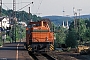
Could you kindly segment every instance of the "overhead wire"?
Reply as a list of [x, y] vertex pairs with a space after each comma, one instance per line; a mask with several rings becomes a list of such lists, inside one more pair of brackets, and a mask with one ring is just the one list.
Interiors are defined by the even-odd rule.
[[43, 1], [44, 0], [41, 0], [41, 1], [36, 12], [37, 14], [38, 12]]
[[[14, 4], [12, 3], [1, 3], [4, 4]], [[21, 3], [17, 3], [15, 4], [19, 4]]]
[[30, 5], [30, 4], [34, 4], [32, 3], [34, 2], [30, 3], [19, 9], [18, 11], [21, 10], [26, 7]]
[[[32, 6], [34, 6], [34, 1], [30, 2], [21, 2], [21, 4], [27, 4], [25, 3], [29, 4], [23, 7], [24, 9], [26, 6], [32, 8], [30, 6], [34, 7]], [[28, 10], [28, 8], [25, 9]], [[32, 5], [31, 6], [31, 4], [32, 4]], [[31, 12], [30, 11], [30, 13], [31, 13]]]
[[[22, 2], [23, 1], [21, 0], [21, 2], [16, 3], [17, 4], [21, 4], [22, 6], [22, 3], [30, 3], [28, 4], [27, 5], [23, 7], [16, 11], [19, 11], [26, 7], [30, 5], [32, 3], [26, 2]], [[38, 8], [36, 12], [37, 15], [38, 13], [38, 12], [43, 1], [44, 0], [41, 0], [38, 6]], [[3, 6], [4, 4], [6, 8], [7, 6], [7, 9], [9, 9], [8, 6], [6, 5], [5, 4], [14, 4], [12, 3], [3, 3]], [[34, 2], [36, 0], [32, 1]], [[40, 12], [39, 14], [41, 14]], [[34, 7], [34, 4], [33, 5]], [[18, 5], [18, 7], [19, 7], [19, 6]]]
[[[14, 4], [12, 3], [1, 3], [8, 9], [6, 10], [10, 10], [10, 8], [5, 4]], [[19, 5], [21, 3], [17, 2], [19, 3], [15, 3]]]
[[9, 6], [8, 8], [6, 4], [5, 6], [4, 2], [3, 4], [7, 9], [8, 10], [9, 10]]

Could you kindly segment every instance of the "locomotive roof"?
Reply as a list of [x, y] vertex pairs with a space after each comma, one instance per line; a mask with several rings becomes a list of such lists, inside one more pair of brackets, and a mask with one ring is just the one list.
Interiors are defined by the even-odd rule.
[[[29, 22], [29, 24], [40, 24], [42, 20], [41, 21], [35, 22]], [[44, 21], [43, 21], [43, 23], [48, 23]]]

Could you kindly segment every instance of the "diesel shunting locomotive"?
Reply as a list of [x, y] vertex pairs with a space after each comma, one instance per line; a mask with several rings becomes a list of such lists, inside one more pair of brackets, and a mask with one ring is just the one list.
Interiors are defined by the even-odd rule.
[[37, 22], [29, 22], [29, 23], [26, 28], [26, 41], [25, 45], [27, 50], [32, 52], [43, 51], [48, 51], [46, 50], [50, 51], [54, 50], [54, 34], [52, 30], [51, 32], [51, 27], [50, 29], [51, 23], [49, 19], [43, 19]]

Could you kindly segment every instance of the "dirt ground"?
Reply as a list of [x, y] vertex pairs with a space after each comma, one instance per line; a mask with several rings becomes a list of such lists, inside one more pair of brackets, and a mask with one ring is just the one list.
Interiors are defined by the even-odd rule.
[[57, 57], [57, 60], [90, 60], [90, 55], [81, 55], [78, 53], [66, 52], [58, 52], [56, 53]]

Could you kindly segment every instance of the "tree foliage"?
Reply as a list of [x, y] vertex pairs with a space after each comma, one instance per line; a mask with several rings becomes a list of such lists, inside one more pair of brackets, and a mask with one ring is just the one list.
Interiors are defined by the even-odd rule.
[[76, 39], [77, 35], [75, 31], [76, 30], [71, 30], [73, 31], [69, 31], [66, 37], [65, 43], [67, 47], [72, 47], [73, 48], [77, 46], [77, 37]]
[[[16, 11], [15, 14], [16, 12], [16, 16], [18, 20], [19, 21], [23, 21], [27, 23], [32, 19], [34, 21], [42, 20], [40, 19], [42, 18], [36, 15], [32, 15], [31, 12], [29, 16], [29, 13], [28, 13], [24, 11]], [[2, 12], [4, 16], [7, 16], [12, 17], [13, 15], [13, 10], [8, 10], [2, 9]]]
[[[69, 31], [67, 37], [66, 37], [66, 44], [68, 47], [74, 47], [77, 46], [77, 41], [79, 45], [79, 43], [81, 43], [81, 42], [86, 42], [88, 40], [89, 41], [90, 40], [90, 28], [89, 28], [89, 25], [90, 23], [89, 22], [90, 22], [90, 21], [87, 22], [87, 20], [84, 20], [84, 19], [78, 19], [76, 20], [76, 25], [74, 25], [74, 21], [70, 25]], [[86, 23], [87, 22], [87, 23]], [[89, 23], [89, 24], [88, 23]], [[87, 26], [88, 25], [88, 26]], [[88, 27], [88, 28], [87, 28]]]
[[61, 26], [55, 28], [56, 36], [56, 44], [60, 44], [58, 45], [62, 44], [65, 44], [66, 35], [67, 31], [67, 29], [66, 29]]

